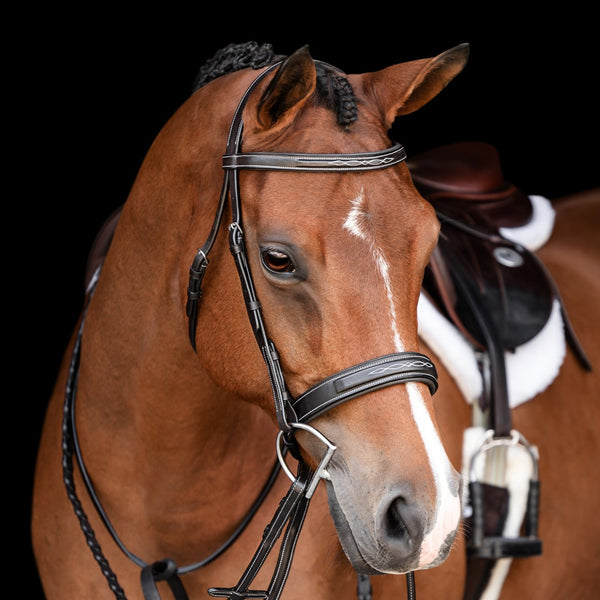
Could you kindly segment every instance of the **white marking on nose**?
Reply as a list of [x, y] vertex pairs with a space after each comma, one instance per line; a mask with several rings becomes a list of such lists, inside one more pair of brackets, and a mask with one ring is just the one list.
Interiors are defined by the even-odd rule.
[[376, 245], [373, 235], [363, 226], [364, 222], [368, 220], [369, 216], [364, 204], [365, 200], [364, 191], [363, 188], [355, 199], [351, 200], [352, 207], [349, 212], [343, 226], [348, 231], [355, 236], [367, 243], [378, 270], [383, 280], [389, 305], [391, 326], [394, 344], [396, 352], [401, 352], [405, 350], [398, 331], [394, 300], [389, 272], [389, 264], [381, 248]]
[[410, 382], [406, 384], [412, 412], [426, 450], [436, 487], [436, 508], [432, 526], [426, 534], [422, 542], [419, 568], [423, 568], [435, 561], [447, 538], [457, 527], [460, 516], [460, 501], [458, 490], [450, 490], [450, 480], [452, 468], [448, 458], [420, 391], [415, 383]]
[[[449, 535], [456, 529], [460, 516], [460, 501], [458, 490], [450, 490], [450, 481], [452, 468], [439, 436], [418, 387], [415, 383], [410, 382], [406, 384], [412, 413], [425, 448], [436, 487], [436, 502], [434, 518], [431, 526], [427, 531], [422, 543], [419, 567], [426, 567], [436, 560]], [[365, 204], [364, 190], [362, 188], [359, 195], [351, 201], [351, 208], [344, 223], [343, 227], [353, 235], [366, 242], [383, 281], [389, 305], [391, 325], [395, 349], [398, 353], [405, 350], [398, 331], [394, 299], [389, 272], [390, 268], [382, 249], [376, 245], [374, 237], [367, 225], [369, 217]]]

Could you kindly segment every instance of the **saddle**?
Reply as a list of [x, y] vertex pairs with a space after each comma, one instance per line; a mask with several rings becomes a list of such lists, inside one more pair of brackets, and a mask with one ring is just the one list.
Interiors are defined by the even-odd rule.
[[[433, 254], [424, 282], [425, 291], [441, 311], [476, 348], [484, 350], [488, 343], [484, 329], [493, 327], [503, 350], [510, 351], [533, 338], [544, 327], [551, 313], [554, 291], [546, 274], [535, 257], [524, 248], [502, 237], [499, 228], [523, 226], [531, 219], [533, 211], [530, 199], [516, 187], [504, 179], [496, 148], [481, 142], [467, 142], [443, 146], [417, 156], [410, 165], [415, 186], [437, 211], [442, 227], [439, 243]], [[487, 326], [480, 322], [482, 318], [488, 322]]]
[[[583, 367], [590, 370], [591, 366], [569, 320], [558, 289], [549, 272], [533, 252], [502, 235], [501, 229], [519, 227], [528, 223], [534, 214], [530, 198], [504, 178], [497, 150], [491, 145], [481, 142], [461, 142], [436, 148], [416, 156], [409, 164], [415, 187], [434, 207], [441, 225], [440, 239], [424, 275], [423, 291], [443, 315], [457, 327], [476, 349], [489, 353], [493, 371], [489, 394], [481, 399], [482, 409], [496, 396], [496, 405], [503, 404], [505, 391], [503, 356], [536, 336], [548, 322], [554, 300], [559, 300], [567, 340]], [[497, 412], [492, 425], [497, 435], [510, 436], [510, 418]]]

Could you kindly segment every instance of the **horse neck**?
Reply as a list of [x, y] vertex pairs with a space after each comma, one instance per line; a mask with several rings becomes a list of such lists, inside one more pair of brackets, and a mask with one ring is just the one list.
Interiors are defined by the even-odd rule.
[[[207, 232], [218, 200], [217, 175], [205, 172], [186, 159], [163, 168], [160, 139], [148, 156], [126, 204], [87, 313], [84, 329], [76, 411], [82, 452], [99, 495], [120, 528], [124, 528], [134, 537], [142, 535], [141, 519], [155, 520], [167, 512], [173, 516], [172, 506], [202, 511], [204, 523], [210, 523], [210, 510], [229, 512], [235, 520], [245, 505], [235, 506], [239, 496], [230, 492], [236, 481], [239, 494], [251, 494], [255, 491], [256, 481], [239, 482], [240, 460], [247, 469], [255, 464], [266, 468], [257, 476], [264, 480], [273, 456], [274, 435], [264, 435], [264, 430], [275, 429], [268, 415], [242, 398], [222, 389], [210, 379], [188, 341], [181, 281], [195, 253], [199, 240], [187, 241], [191, 211], [206, 211]], [[196, 207], [202, 187], [208, 189], [206, 206]], [[122, 502], [122, 481], [128, 481], [131, 497]], [[206, 495], [206, 485], [218, 478], [220, 486]], [[199, 527], [197, 534], [210, 545], [211, 535]], [[197, 187], [189, 187], [189, 171], [195, 172]], [[177, 119], [167, 127], [165, 135], [178, 126]], [[244, 452], [232, 450], [232, 439]], [[178, 531], [176, 524], [168, 522], [169, 530]]]
[[[155, 547], [156, 555], [175, 555], [178, 562], [190, 562], [210, 552], [223, 541], [223, 532], [241, 520], [251, 498], [267, 476], [274, 454], [275, 429], [270, 417], [259, 408], [220, 388], [209, 378], [189, 343], [179, 300], [173, 293], [164, 293], [166, 282], [154, 283], [157, 290], [147, 290], [141, 295], [132, 282], [111, 284], [119, 261], [107, 260], [85, 321], [76, 409], [77, 426], [84, 459], [102, 503], [116, 529], [133, 553]], [[123, 482], [127, 482], [127, 495], [123, 491]], [[193, 531], [188, 531], [191, 521], [194, 525]]]

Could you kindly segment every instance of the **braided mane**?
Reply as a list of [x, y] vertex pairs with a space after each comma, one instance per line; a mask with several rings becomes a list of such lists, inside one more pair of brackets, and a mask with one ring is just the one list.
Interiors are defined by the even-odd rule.
[[[231, 44], [220, 50], [202, 66], [194, 82], [193, 92], [218, 77], [246, 68], [260, 69], [280, 60], [285, 56], [275, 54], [270, 44], [259, 44], [255, 42], [249, 42], [242, 44]], [[320, 102], [336, 113], [338, 125], [346, 127], [358, 119], [358, 109], [356, 99], [352, 88], [349, 82], [342, 72], [325, 63], [316, 62], [317, 78], [317, 91]]]

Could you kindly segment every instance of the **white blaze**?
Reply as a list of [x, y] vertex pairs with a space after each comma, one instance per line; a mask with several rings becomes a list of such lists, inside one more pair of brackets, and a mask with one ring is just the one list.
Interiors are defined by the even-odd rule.
[[[426, 533], [422, 545], [419, 567], [425, 567], [435, 560], [448, 535], [452, 533], [458, 524], [460, 513], [460, 501], [458, 490], [450, 490], [450, 479], [452, 468], [419, 389], [415, 383], [410, 382], [406, 384], [412, 413], [426, 450], [436, 487], [436, 511], [432, 527]], [[405, 348], [398, 331], [394, 299], [390, 276], [390, 266], [383, 251], [375, 242], [374, 236], [363, 225], [369, 218], [365, 205], [364, 189], [361, 189], [359, 195], [351, 201], [351, 208], [342, 227], [367, 244], [382, 279], [389, 305], [391, 332], [396, 352], [402, 352]]]
[[378, 270], [383, 279], [390, 310], [390, 319], [395, 349], [398, 353], [404, 351], [404, 347], [401, 340], [397, 327], [396, 314], [391, 283], [389, 275], [389, 265], [382, 250], [376, 245], [373, 237], [369, 235], [361, 226], [361, 222], [369, 218], [364, 206], [364, 190], [361, 189], [360, 193], [355, 199], [351, 200], [352, 207], [348, 214], [343, 226], [348, 231], [368, 244]]
[[426, 567], [435, 560], [447, 537], [456, 529], [460, 516], [460, 499], [458, 490], [450, 490], [450, 480], [452, 468], [446, 453], [419, 389], [415, 383], [410, 382], [406, 384], [412, 412], [427, 452], [436, 487], [436, 512], [433, 525], [426, 534], [422, 543], [419, 567]]

